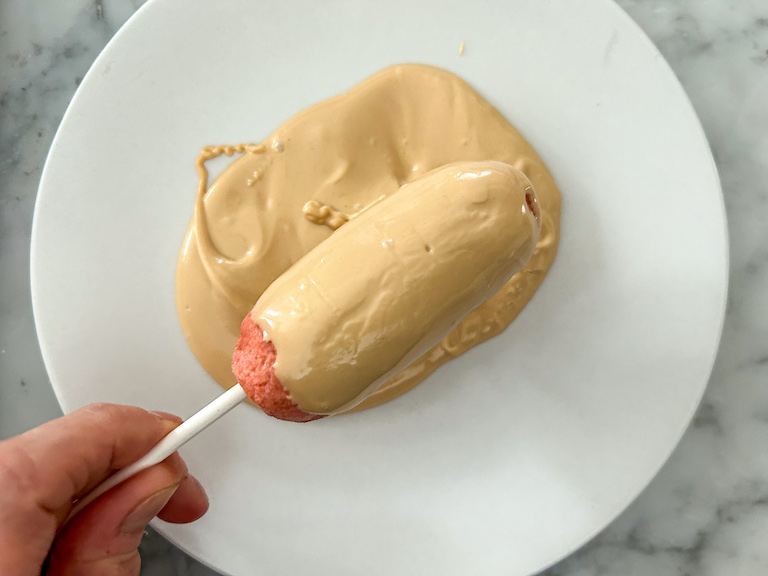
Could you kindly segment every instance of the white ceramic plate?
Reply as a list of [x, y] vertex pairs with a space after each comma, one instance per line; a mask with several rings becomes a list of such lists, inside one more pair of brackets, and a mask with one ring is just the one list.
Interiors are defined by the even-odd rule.
[[286, 2], [154, 0], [141, 9], [103, 51], [78, 90], [56, 136], [41, 182], [33, 230], [32, 275], [35, 316], [46, 366], [64, 411], [96, 400], [127, 403], [189, 415], [221, 392], [188, 351], [174, 307], [174, 265], [193, 206], [196, 183], [193, 161], [202, 145], [260, 140], [299, 109], [342, 91], [393, 62], [423, 62], [443, 67], [464, 77], [523, 131], [549, 165], [562, 190], [564, 205], [560, 254], [549, 277], [519, 319], [505, 333], [448, 364], [410, 394], [375, 410], [305, 425], [280, 422], [244, 405], [181, 450], [210, 493], [212, 507], [203, 520], [187, 526], [155, 525], [169, 539], [204, 562], [228, 574], [358, 574], [525, 575], [539, 570], [583, 544], [625, 508], [658, 471], [686, 428], [706, 384], [718, 343], [727, 289], [726, 223], [717, 175], [705, 137], [684, 93], [657, 50], [624, 13], [604, 0], [570, 2], [433, 0]]

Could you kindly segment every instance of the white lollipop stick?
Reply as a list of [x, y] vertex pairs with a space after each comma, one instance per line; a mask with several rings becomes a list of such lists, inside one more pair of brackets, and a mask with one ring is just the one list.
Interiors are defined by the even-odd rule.
[[64, 523], [68, 522], [85, 507], [97, 498], [118, 484], [140, 472], [162, 461], [199, 433], [231, 410], [248, 397], [240, 385], [236, 384], [170, 432], [148, 452], [134, 463], [114, 473], [91, 491], [76, 502]]

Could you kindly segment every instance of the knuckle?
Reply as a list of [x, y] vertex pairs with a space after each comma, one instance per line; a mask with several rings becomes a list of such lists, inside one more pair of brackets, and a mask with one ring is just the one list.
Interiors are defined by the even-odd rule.
[[35, 487], [36, 466], [25, 450], [11, 441], [0, 443], [0, 484], [3, 490], [14, 490], [20, 493], [26, 492]]

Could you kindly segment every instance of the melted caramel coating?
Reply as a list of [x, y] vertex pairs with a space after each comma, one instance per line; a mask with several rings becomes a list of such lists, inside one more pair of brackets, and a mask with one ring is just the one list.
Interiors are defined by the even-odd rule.
[[[261, 144], [205, 148], [197, 164], [201, 177], [193, 218], [179, 256], [176, 278], [177, 309], [184, 334], [194, 354], [214, 379], [225, 388], [232, 386], [231, 359], [241, 321], [272, 282], [343, 223], [426, 172], [453, 162], [500, 161], [511, 165], [526, 175], [535, 189], [541, 214], [541, 232], [532, 257], [498, 292], [466, 316], [441, 342], [386, 382], [354, 409], [365, 409], [394, 398], [415, 386], [443, 363], [504, 330], [530, 300], [553, 263], [557, 251], [560, 217], [560, 194], [545, 165], [521, 134], [500, 113], [460, 78], [445, 71], [425, 65], [399, 65], [385, 69], [346, 92], [298, 113]], [[221, 154], [242, 153], [208, 189], [205, 160]]]

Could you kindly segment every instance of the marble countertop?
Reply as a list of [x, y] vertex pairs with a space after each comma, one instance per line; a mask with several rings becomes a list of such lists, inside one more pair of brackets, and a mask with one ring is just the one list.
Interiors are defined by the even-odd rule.
[[[619, 4], [635, 19], [662, 51], [690, 96], [711, 144], [722, 181], [730, 229], [730, 295], [722, 343], [707, 392], [691, 427], [659, 475], [630, 508], [590, 544], [544, 573], [550, 576], [594, 576], [617, 573], [623, 576], [692, 575], [768, 575], [768, 4], [763, 0], [619, 0]], [[126, 19], [142, 4], [142, 0], [6, 0], [0, 4], [0, 439], [14, 435], [60, 414], [40, 356], [32, 316], [29, 287], [29, 243], [34, 202], [43, 162], [66, 106], [94, 58]], [[152, 532], [142, 544], [143, 575], [215, 575]]]

